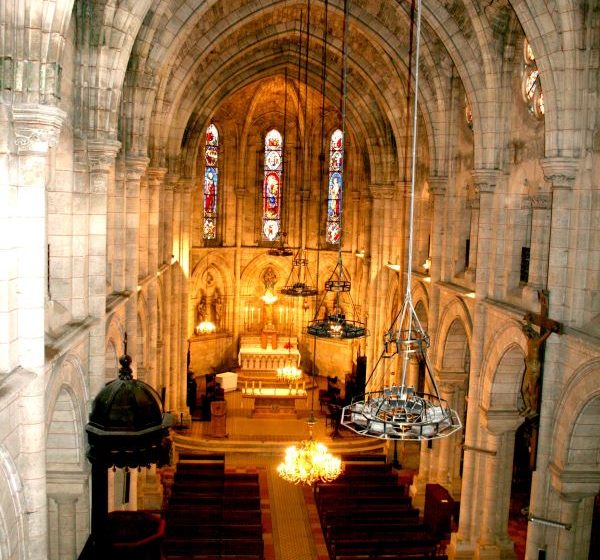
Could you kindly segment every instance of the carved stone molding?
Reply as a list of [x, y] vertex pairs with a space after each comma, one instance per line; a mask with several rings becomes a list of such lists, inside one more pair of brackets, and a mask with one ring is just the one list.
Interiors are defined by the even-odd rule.
[[550, 193], [540, 193], [535, 195], [530, 196], [531, 207], [534, 209], [550, 209], [552, 201]]
[[545, 180], [551, 184], [553, 189], [560, 189], [571, 190], [574, 183], [579, 162], [571, 158], [554, 157], [545, 159], [541, 162]]
[[149, 167], [147, 171], [148, 178], [151, 185], [154, 186], [160, 185], [163, 181], [167, 173], [167, 169], [162, 167]]
[[472, 175], [474, 183], [474, 191], [479, 194], [484, 193], [493, 193], [495, 188], [499, 171], [491, 169], [477, 169], [472, 171]]
[[434, 196], [442, 196], [446, 195], [448, 178], [446, 177], [430, 177], [428, 180], [428, 189], [430, 194]]
[[146, 157], [142, 156], [127, 156], [125, 160], [126, 166], [126, 177], [127, 181], [139, 181], [146, 171], [150, 160]]
[[179, 179], [179, 174], [167, 173], [164, 178], [164, 188], [168, 190], [173, 190]]
[[16, 147], [20, 154], [30, 153], [43, 155], [47, 153], [48, 149], [57, 145], [60, 132], [63, 123], [66, 118], [66, 113], [57, 107], [45, 105], [31, 104], [14, 105], [12, 112]]
[[91, 172], [108, 172], [110, 168], [114, 163], [117, 154], [121, 146], [121, 142], [114, 140], [107, 140], [105, 141], [88, 141], [87, 147], [87, 151], [89, 167]]
[[486, 427], [492, 434], [499, 435], [508, 432], [514, 432], [521, 425], [524, 420], [524, 418], [518, 414], [518, 412], [510, 410], [492, 410], [482, 408], [483, 413], [481, 417]]
[[395, 187], [391, 185], [377, 184], [369, 185], [369, 191], [373, 199], [378, 200], [388, 200], [392, 199], [396, 191]]

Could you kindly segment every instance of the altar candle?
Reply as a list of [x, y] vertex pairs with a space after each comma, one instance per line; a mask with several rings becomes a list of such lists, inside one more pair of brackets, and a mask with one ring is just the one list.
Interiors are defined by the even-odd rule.
[[305, 380], [303, 380], [302, 385], [302, 390], [305, 391]]

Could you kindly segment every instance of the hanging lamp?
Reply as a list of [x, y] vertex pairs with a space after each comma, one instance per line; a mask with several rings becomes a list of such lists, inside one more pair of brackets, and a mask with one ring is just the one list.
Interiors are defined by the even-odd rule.
[[[336, 479], [342, 473], [342, 466], [341, 459], [330, 454], [326, 446], [313, 438], [313, 432], [316, 421], [314, 413], [315, 374], [316, 352], [316, 337], [313, 342], [313, 361], [311, 375], [311, 404], [310, 415], [307, 421], [309, 433], [309, 438], [287, 448], [283, 462], [278, 465], [277, 472], [283, 479], [296, 484], [300, 483], [311, 485], [317, 481], [330, 482]], [[326, 38], [327, 30], [328, 4], [326, 0], [325, 5], [325, 14], [324, 33]], [[310, 0], [308, 0], [307, 17], [307, 30], [310, 19]], [[326, 40], [323, 57], [323, 65], [326, 60]], [[307, 57], [309, 36], [307, 31]]]
[[[361, 435], [380, 439], [407, 440], [427, 440], [449, 436], [462, 427], [458, 414], [439, 396], [439, 391], [427, 353], [429, 346], [429, 336], [420, 323], [412, 301], [411, 283], [414, 213], [418, 94], [421, 9], [422, 0], [417, 0], [416, 30], [415, 75], [412, 138], [412, 159], [407, 270], [407, 286], [402, 307], [384, 336], [384, 349], [369, 378], [368, 383], [382, 360], [398, 359], [401, 372], [400, 383], [380, 390], [366, 393], [342, 409], [341, 425]], [[423, 364], [432, 392], [419, 392], [405, 383], [411, 358], [415, 358]], [[409, 66], [412, 58], [409, 53]]]
[[[280, 291], [281, 294], [295, 297], [309, 297], [318, 295], [318, 289], [310, 284], [310, 271], [308, 267], [308, 262], [307, 253], [305, 249], [305, 225], [303, 225], [302, 241], [301, 246], [295, 254], [292, 263], [292, 267], [284, 286]], [[306, 32], [307, 40], [305, 63], [304, 88], [304, 121], [306, 124], [306, 120], [308, 101], [308, 46], [310, 27], [310, 23], [308, 20]], [[301, 10], [300, 17], [300, 34], [298, 54], [298, 86], [300, 90], [302, 54], [302, 29], [303, 13]], [[300, 147], [300, 116], [301, 104], [300, 94], [298, 97], [296, 131], [296, 145]], [[304, 176], [304, 165], [296, 174], [298, 181], [298, 191], [301, 192]], [[303, 195], [301, 198], [301, 216], [304, 216], [305, 201]], [[302, 145], [302, 153], [304, 154], [306, 149], [306, 127]]]
[[[315, 312], [315, 318], [307, 325], [307, 333], [318, 338], [350, 339], [361, 338], [368, 334], [366, 326], [362, 321], [349, 318], [348, 311], [351, 317], [357, 317], [357, 311], [351, 296], [351, 282], [343, 266], [341, 233], [342, 229], [342, 220], [341, 189], [338, 194], [339, 200], [339, 216], [337, 241], [338, 247], [338, 256], [337, 263], [329, 278], [325, 283], [325, 292]], [[344, 163], [346, 106], [347, 80], [348, 19], [349, 1], [345, 0], [344, 5], [343, 42], [343, 53], [341, 89], [341, 144], [339, 156], [336, 165], [337, 175], [341, 175]], [[321, 120], [322, 126], [321, 134], [324, 139], [325, 84], [323, 84], [323, 99]], [[330, 312], [326, 307], [327, 299], [329, 294], [333, 294], [333, 308]], [[321, 308], [324, 310], [323, 317], [318, 318]], [[325, 71], [323, 74], [325, 82]]]

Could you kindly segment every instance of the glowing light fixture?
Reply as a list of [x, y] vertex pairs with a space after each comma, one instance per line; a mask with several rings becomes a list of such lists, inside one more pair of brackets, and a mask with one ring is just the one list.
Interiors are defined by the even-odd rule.
[[265, 293], [261, 296], [262, 301], [267, 305], [272, 305], [278, 300], [278, 296], [272, 292], [270, 288], [268, 288]]
[[342, 472], [341, 459], [330, 454], [326, 446], [312, 438], [312, 428], [315, 422], [312, 412], [308, 422], [310, 435], [309, 439], [301, 441], [298, 445], [291, 446], [286, 449], [284, 461], [278, 465], [277, 472], [283, 479], [296, 484], [300, 483], [311, 485], [317, 481], [330, 482], [336, 479]]
[[196, 326], [196, 333], [199, 334], [205, 334], [212, 333], [216, 331], [216, 325], [211, 321], [209, 320], [205, 320], [201, 322]]
[[302, 378], [303, 373], [301, 369], [297, 368], [294, 364], [288, 362], [283, 366], [277, 369], [277, 377], [280, 379], [291, 382], [296, 381]]
[[[384, 336], [384, 349], [369, 378], [368, 383], [382, 359], [397, 359], [402, 373], [400, 384], [367, 393], [358, 397], [342, 410], [341, 425], [361, 435], [380, 439], [427, 440], [448, 436], [460, 429], [462, 425], [457, 414], [440, 395], [427, 352], [429, 337], [421, 325], [412, 302], [411, 281], [416, 165], [416, 156], [420, 31], [422, 0], [417, 0], [416, 23], [415, 85], [412, 140], [412, 162], [406, 294], [402, 307]], [[418, 392], [406, 383], [408, 368], [412, 357], [425, 367], [431, 392]]]

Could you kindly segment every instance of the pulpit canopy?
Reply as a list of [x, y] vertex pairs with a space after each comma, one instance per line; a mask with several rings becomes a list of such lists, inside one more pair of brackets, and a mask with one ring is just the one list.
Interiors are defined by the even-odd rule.
[[161, 399], [157, 392], [145, 382], [132, 378], [131, 357], [125, 354], [119, 360], [121, 366], [118, 379], [108, 382], [95, 398], [93, 403], [89, 421], [86, 427], [89, 445], [87, 456], [90, 462], [110, 466], [136, 468], [156, 463], [160, 465], [169, 463], [170, 443], [168, 437], [169, 427], [173, 422], [170, 413], [163, 413]]

